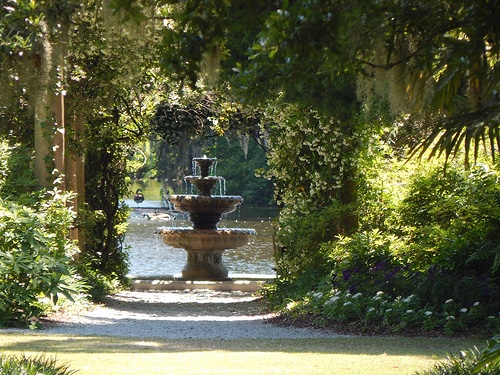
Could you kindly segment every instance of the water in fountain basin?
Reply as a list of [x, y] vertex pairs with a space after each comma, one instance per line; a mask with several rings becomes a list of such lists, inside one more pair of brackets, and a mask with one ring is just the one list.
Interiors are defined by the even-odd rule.
[[[141, 214], [132, 213], [129, 222], [129, 227], [125, 240], [125, 245], [129, 247], [130, 274], [145, 276], [178, 274], [186, 262], [186, 251], [174, 248], [163, 243], [161, 236], [155, 234], [156, 228], [162, 226], [191, 227], [191, 223], [186, 220], [178, 220], [162, 221], [153, 219], [149, 220]], [[263, 274], [270, 275], [274, 274], [274, 259], [272, 243], [272, 230], [269, 216], [275, 215], [272, 211], [264, 209], [261, 216], [255, 215], [255, 211], [250, 208], [248, 213], [239, 211], [229, 215], [219, 223], [219, 228], [254, 228], [258, 235], [252, 236], [249, 244], [236, 250], [225, 250], [224, 255], [224, 263], [231, 274]]]

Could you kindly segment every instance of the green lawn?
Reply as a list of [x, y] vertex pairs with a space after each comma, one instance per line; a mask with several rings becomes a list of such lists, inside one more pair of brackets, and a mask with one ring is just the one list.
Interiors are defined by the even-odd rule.
[[370, 337], [333, 338], [329, 339], [298, 339], [290, 340], [278, 339], [222, 340], [153, 340], [51, 335], [35, 332], [31, 333], [0, 333], [0, 350], [5, 354], [24, 353], [29, 355], [43, 353], [47, 356], [56, 358], [60, 361], [69, 364], [71, 369], [78, 369], [80, 375], [97, 374], [104, 375], [155, 374], [230, 374], [247, 375], [270, 374], [274, 375], [283, 374], [289, 375], [338, 374], [374, 375], [409, 374], [429, 367], [432, 362], [445, 356], [447, 352], [456, 354], [460, 349], [468, 349], [475, 345], [482, 349], [486, 341], [465, 339], [430, 339], [426, 338]]

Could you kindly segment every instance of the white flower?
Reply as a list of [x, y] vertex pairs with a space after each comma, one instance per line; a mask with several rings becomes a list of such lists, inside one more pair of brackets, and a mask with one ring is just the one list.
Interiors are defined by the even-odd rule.
[[326, 304], [331, 305], [335, 303], [335, 302], [339, 300], [339, 297], [337, 296], [335, 296], [331, 298], [326, 302]]
[[424, 314], [427, 316], [431, 316], [433, 314], [432, 311], [426, 311]]
[[349, 301], [347, 302], [346, 302], [342, 305], [345, 306], [351, 305], [351, 302]]
[[321, 292], [315, 292], [317, 293], [313, 293], [313, 297], [316, 297], [314, 298], [319, 299], [323, 297], [323, 293]]
[[362, 295], [362, 293], [358, 293], [354, 295], [353, 298], [356, 299], [361, 297]]
[[375, 294], [378, 296], [380, 296], [384, 294], [384, 292], [383, 291], [379, 291]]
[[414, 295], [411, 295], [407, 297], [403, 300], [406, 304], [407, 303], [411, 302], [412, 298], [413, 300]]
[[479, 307], [480, 302], [475, 302], [473, 306], [477, 307], [478, 305]]
[[345, 296], [347, 298], [349, 298], [353, 295], [351, 293], [347, 293]]
[[374, 307], [370, 307], [367, 311], [367, 312], [371, 312], [375, 310], [375, 308]]
[[451, 315], [447, 317], [446, 320], [455, 320], [455, 317], [452, 315]]
[[449, 299], [445, 301], [445, 305], [446, 304], [453, 302], [453, 299]]
[[413, 312], [414, 311], [410, 309], [405, 312], [408, 314], [412, 314]]
[[297, 304], [295, 301], [293, 301], [289, 302], [286, 306], [286, 309], [289, 310], [291, 310], [295, 308]]
[[467, 308], [463, 308], [459, 311], [462, 313], [466, 313], [468, 311]]

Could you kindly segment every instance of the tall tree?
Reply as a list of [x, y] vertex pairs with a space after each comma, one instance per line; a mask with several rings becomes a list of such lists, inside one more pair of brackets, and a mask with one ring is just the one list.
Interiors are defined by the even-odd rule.
[[15, 85], [24, 86], [34, 113], [35, 173], [40, 186], [46, 186], [51, 185], [56, 177], [52, 175], [54, 168], [54, 154], [57, 155], [57, 166], [61, 174], [65, 172], [61, 170], [63, 166], [62, 157], [64, 146], [64, 97], [61, 85], [63, 72], [64, 51], [66, 47], [70, 20], [74, 7], [73, 3], [50, 1], [37, 2], [31, 1], [7, 1], [2, 7], [2, 44], [4, 49], [1, 62], [4, 69], [8, 73], [5, 86], [13, 85], [14, 81], [8, 82], [9, 78], [16, 81]]

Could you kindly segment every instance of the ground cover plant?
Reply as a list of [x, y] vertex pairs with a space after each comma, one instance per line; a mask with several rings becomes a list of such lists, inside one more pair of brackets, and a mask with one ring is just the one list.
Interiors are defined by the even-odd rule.
[[69, 367], [63, 364], [59, 364], [55, 359], [41, 355], [34, 357], [30, 357], [23, 355], [14, 355], [12, 356], [0, 355], [0, 374], [13, 375], [37, 375], [41, 374], [48, 375], [68, 375], [76, 373], [75, 369], [70, 371]]

